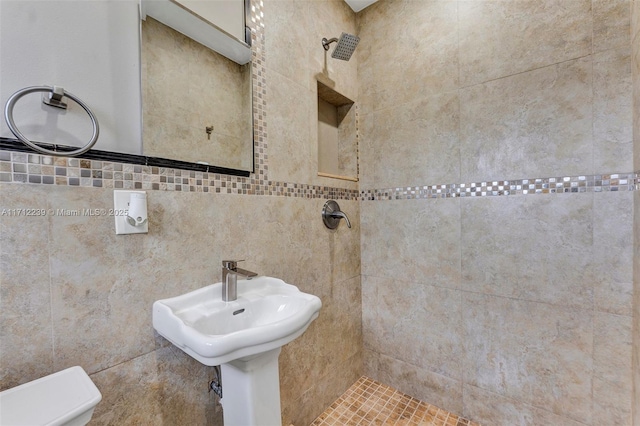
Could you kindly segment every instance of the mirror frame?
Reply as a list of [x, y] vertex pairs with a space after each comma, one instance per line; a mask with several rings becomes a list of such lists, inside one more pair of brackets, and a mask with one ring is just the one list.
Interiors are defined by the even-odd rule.
[[[252, 150], [254, 154], [252, 159], [254, 170], [250, 171], [234, 169], [197, 163], [193, 163], [165, 158], [121, 153], [91, 149], [83, 154], [71, 157], [65, 157], [65, 152], [69, 152], [77, 149], [77, 147], [36, 142], [37, 145], [53, 151], [59, 152], [61, 157], [83, 159], [141, 165], [145, 166], [178, 169], [230, 175], [244, 177], [249, 177], [255, 170], [255, 142]], [[43, 155], [36, 152], [17, 139], [0, 137], [0, 150], [12, 151], [38, 155]]]

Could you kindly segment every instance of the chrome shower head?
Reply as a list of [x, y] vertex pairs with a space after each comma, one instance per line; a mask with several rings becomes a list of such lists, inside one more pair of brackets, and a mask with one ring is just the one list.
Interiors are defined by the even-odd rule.
[[338, 42], [332, 54], [332, 58], [348, 61], [352, 55], [356, 48], [360, 40], [357, 36], [345, 33], [342, 33], [339, 39], [337, 38], [328, 39], [324, 38], [322, 40], [322, 44], [325, 50], [328, 51], [332, 42]]

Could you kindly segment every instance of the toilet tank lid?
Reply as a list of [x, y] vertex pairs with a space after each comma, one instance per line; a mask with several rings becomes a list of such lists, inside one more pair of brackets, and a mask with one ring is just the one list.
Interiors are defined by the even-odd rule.
[[102, 396], [98, 389], [83, 369], [78, 365], [4, 391], [0, 393], [0, 425], [44, 425], [49, 426], [60, 425], [95, 407], [100, 401]]

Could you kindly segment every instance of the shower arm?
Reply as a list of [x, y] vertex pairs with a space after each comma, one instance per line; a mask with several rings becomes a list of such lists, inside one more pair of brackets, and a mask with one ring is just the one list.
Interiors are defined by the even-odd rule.
[[322, 40], [322, 44], [325, 51], [328, 51], [330, 48], [330, 44], [334, 42], [338, 42], [338, 38], [335, 37], [330, 39], [324, 38]]

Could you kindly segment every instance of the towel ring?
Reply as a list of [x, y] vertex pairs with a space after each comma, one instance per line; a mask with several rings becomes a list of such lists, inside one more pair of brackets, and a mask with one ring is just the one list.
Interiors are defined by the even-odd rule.
[[[12, 95], [8, 100], [5, 107], [5, 119], [9, 128], [16, 137], [29, 147], [42, 154], [58, 156], [76, 156], [84, 153], [93, 147], [97, 140], [99, 135], [99, 127], [97, 119], [89, 107], [81, 100], [72, 94], [57, 86], [31, 86], [19, 90]], [[43, 102], [48, 105], [66, 109], [66, 104], [60, 101], [64, 95], [74, 101], [86, 111], [92, 121], [93, 129], [93, 133], [89, 142], [79, 149], [66, 152], [54, 151], [39, 146], [27, 139], [18, 129], [13, 118], [13, 109], [17, 101], [23, 96], [35, 92], [50, 92], [49, 100], [43, 94]]]

